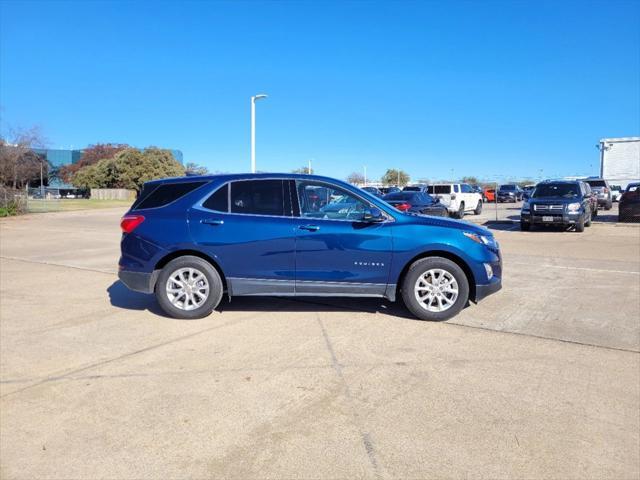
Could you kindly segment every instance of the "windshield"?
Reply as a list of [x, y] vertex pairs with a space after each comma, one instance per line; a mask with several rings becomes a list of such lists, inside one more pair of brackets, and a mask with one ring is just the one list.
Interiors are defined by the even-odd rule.
[[580, 190], [578, 184], [569, 183], [571, 184], [542, 184], [537, 186], [531, 198], [538, 198], [557, 197], [570, 198], [578, 196]]
[[433, 186], [429, 186], [428, 189], [428, 193], [431, 194], [449, 194], [451, 191], [451, 186], [449, 185], [435, 185]]
[[515, 185], [501, 185], [499, 188], [499, 190], [506, 191], [513, 191], [516, 189]]

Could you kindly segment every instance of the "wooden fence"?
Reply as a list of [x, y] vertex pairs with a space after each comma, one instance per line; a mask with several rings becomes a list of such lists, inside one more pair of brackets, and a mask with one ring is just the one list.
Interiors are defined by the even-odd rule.
[[136, 197], [136, 191], [127, 189], [95, 189], [91, 188], [91, 199], [110, 200], [131, 200], [133, 201]]

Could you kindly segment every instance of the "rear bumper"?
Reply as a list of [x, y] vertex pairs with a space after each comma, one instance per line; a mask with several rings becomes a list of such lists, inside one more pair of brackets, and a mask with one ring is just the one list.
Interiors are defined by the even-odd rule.
[[475, 301], [476, 303], [480, 301], [490, 295], [499, 291], [502, 287], [501, 283], [501, 279], [494, 277], [490, 283], [481, 285], [476, 284], [475, 289]]
[[153, 293], [157, 277], [158, 271], [154, 271], [153, 273], [137, 272], [122, 270], [118, 273], [119, 279], [131, 290], [143, 293]]

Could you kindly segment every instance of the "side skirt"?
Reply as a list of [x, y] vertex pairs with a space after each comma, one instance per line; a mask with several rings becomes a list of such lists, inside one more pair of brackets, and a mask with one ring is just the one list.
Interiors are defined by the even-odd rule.
[[396, 294], [396, 284], [383, 284], [340, 282], [299, 281], [264, 279], [255, 279], [232, 277], [228, 277], [227, 280], [229, 296], [310, 296], [333, 297], [370, 297], [385, 298], [395, 302]]

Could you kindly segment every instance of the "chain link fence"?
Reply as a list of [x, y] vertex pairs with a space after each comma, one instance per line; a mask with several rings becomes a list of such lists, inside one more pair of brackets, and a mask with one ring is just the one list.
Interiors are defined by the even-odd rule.
[[23, 214], [27, 212], [27, 196], [25, 192], [21, 190], [18, 190], [3, 186], [0, 186], [0, 217], [10, 216]]

